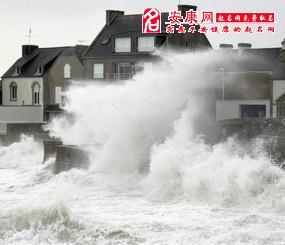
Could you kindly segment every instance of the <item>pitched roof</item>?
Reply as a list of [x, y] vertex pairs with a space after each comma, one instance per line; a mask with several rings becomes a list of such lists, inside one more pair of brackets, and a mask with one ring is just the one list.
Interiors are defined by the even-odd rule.
[[82, 57], [84, 53], [87, 49], [90, 46], [80, 45], [76, 45], [76, 46], [68, 48], [60, 55], [63, 56], [76, 56], [78, 58], [81, 63], [82, 61]]
[[[124, 35], [124, 33], [132, 32], [133, 37], [141, 36], [145, 35], [142, 32], [141, 19], [142, 14], [134, 14], [132, 15], [122, 15], [116, 16], [113, 20], [110, 25], [105, 25], [101, 31], [94, 40], [84, 55], [84, 57], [101, 57], [110, 56], [114, 55], [112, 45], [112, 37], [116, 35]], [[151, 34], [156, 36], [164, 37], [169, 34], [165, 32], [168, 20], [168, 13], [161, 13], [161, 34]], [[199, 36], [200, 40], [203, 36], [207, 41], [209, 43], [207, 38], [205, 34], [200, 33], [196, 32], [190, 36], [196, 37]], [[136, 55], [140, 55], [140, 53], [136, 51]], [[147, 34], [146, 35], [151, 35]], [[197, 39], [192, 39], [195, 40]]]
[[[2, 77], [4, 78], [11, 77], [34, 77], [41, 76], [47, 72], [55, 60], [62, 52], [66, 50], [71, 47], [56, 47], [52, 48], [39, 48], [33, 51], [30, 55], [19, 58], [8, 70]], [[42, 74], [37, 74], [36, 71], [38, 67], [43, 67], [44, 69]], [[15, 70], [17, 67], [21, 68], [21, 72], [19, 75], [15, 75]]]

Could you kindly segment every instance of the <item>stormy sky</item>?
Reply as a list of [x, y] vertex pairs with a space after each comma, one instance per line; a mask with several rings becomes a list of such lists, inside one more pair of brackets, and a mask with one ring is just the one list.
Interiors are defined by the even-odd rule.
[[[21, 56], [21, 45], [28, 43], [27, 33], [30, 27], [32, 30], [32, 43], [41, 47], [62, 46], [67, 46], [79, 44], [81, 40], [85, 41], [84, 44], [89, 44], [96, 36], [105, 23], [105, 9], [112, 9], [124, 10], [126, 14], [136, 14], [141, 13], [146, 7], [155, 7], [162, 11], [170, 11], [175, 9], [179, 1], [151, 0], [132, 1], [122, 0], [15, 0], [0, 0], [1, 13], [0, 14], [0, 30], [1, 34], [0, 57], [0, 76], [4, 73], [15, 60]], [[217, 48], [220, 43], [231, 43], [235, 45], [239, 42], [249, 42], [253, 44], [253, 47], [279, 47], [281, 42], [285, 37], [285, 0], [238, 0], [180, 0], [181, 4], [193, 4], [197, 5], [199, 10], [234, 12], [275, 12], [276, 16], [276, 33], [250, 34], [208, 34], [208, 37], [214, 48]]]

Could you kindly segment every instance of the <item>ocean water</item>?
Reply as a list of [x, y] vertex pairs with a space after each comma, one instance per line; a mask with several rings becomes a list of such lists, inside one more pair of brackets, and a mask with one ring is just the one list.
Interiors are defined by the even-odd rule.
[[285, 244], [285, 172], [273, 164], [263, 151], [263, 142], [260, 138], [250, 142], [250, 148], [241, 144], [233, 137], [224, 142], [211, 146], [206, 144], [203, 137], [195, 131], [196, 125], [205, 123], [206, 118], [200, 115], [203, 110], [205, 98], [198, 93], [199, 89], [211, 86], [212, 76], [208, 71], [208, 65], [224, 57], [209, 57], [209, 53], [189, 55], [182, 54], [165, 56], [166, 62], [136, 77], [134, 81], [117, 84], [103, 83], [83, 84], [77, 81], [66, 94], [68, 101], [66, 108], [70, 115], [55, 119], [48, 127], [52, 135], [60, 137], [64, 143], [84, 145], [90, 153], [90, 166], [89, 170], [74, 169], [55, 175], [51, 170], [56, 159], [50, 159], [42, 165], [43, 148], [41, 143], [28, 136], [22, 136], [20, 140], [8, 146], [0, 146], [0, 244], [159, 244], [175, 245], [180, 244]]

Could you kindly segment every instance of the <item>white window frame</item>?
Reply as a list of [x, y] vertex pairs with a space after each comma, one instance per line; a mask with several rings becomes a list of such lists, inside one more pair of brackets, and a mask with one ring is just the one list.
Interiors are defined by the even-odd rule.
[[61, 104], [62, 102], [62, 88], [60, 87], [55, 87], [55, 104]]
[[155, 37], [153, 36], [144, 36], [142, 37], [138, 37], [138, 52], [153, 52], [155, 48]]
[[96, 79], [104, 79], [104, 64], [102, 63], [95, 63], [93, 67], [93, 78]]
[[68, 79], [71, 78], [71, 66], [69, 64], [65, 64], [64, 67], [64, 78]]
[[[34, 82], [32, 86], [32, 104], [35, 105], [40, 105], [40, 90], [41, 92], [40, 84], [38, 82]], [[37, 90], [39, 91], [36, 91], [36, 89], [37, 87], [38, 88]]]
[[131, 37], [119, 37], [115, 38], [115, 47], [114, 51], [117, 53], [124, 52], [131, 52]]
[[14, 81], [13, 80], [10, 84], [9, 88], [10, 90], [10, 101], [17, 101], [18, 86], [16, 82]]

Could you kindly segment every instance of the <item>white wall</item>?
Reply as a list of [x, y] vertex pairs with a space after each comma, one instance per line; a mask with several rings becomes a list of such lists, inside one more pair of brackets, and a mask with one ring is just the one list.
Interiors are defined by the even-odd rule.
[[233, 119], [240, 118], [240, 105], [248, 104], [249, 105], [256, 105], [254, 104], [262, 105], [266, 105], [266, 118], [270, 118], [270, 100], [221, 100], [217, 100], [216, 103], [216, 121], [227, 119]]
[[4, 122], [5, 123], [42, 123], [43, 121], [43, 107], [41, 106], [0, 106], [0, 124]]
[[[23, 105], [23, 101], [25, 105], [32, 105], [33, 102], [32, 97], [33, 99], [32, 90], [32, 86], [34, 82], [38, 82], [40, 85], [40, 104], [43, 104], [43, 80], [40, 76], [35, 78], [4, 78], [2, 82], [3, 103], [3, 105]], [[13, 81], [17, 83], [17, 101], [11, 101], [10, 98], [10, 85]]]
[[273, 118], [276, 118], [277, 116], [277, 107], [275, 103], [275, 100], [281, 96], [281, 95], [285, 93], [285, 80], [274, 80], [273, 83]]

